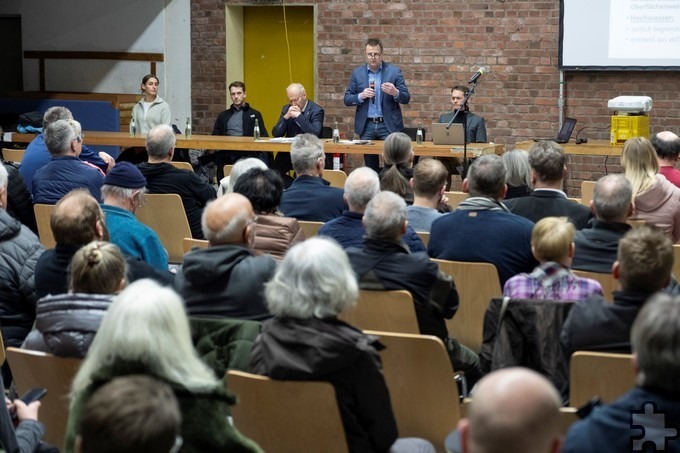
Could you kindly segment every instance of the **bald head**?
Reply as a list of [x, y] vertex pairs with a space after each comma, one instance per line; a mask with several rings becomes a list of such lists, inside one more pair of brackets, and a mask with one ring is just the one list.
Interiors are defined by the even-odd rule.
[[669, 131], [663, 131], [652, 136], [651, 143], [653, 146], [659, 159], [664, 160], [676, 160], [680, 152], [680, 137], [674, 133]]
[[613, 174], [604, 176], [598, 180], [595, 186], [591, 206], [597, 218], [597, 219], [607, 222], [612, 222], [625, 223], [633, 210], [633, 202], [632, 185], [628, 179], [623, 175], [619, 174]]
[[469, 409], [468, 417], [459, 423], [464, 453], [514, 453], [545, 453], [560, 450], [559, 417], [560, 399], [558, 393], [549, 381], [534, 371], [522, 368], [507, 368], [489, 374], [479, 382]]
[[68, 193], [56, 204], [50, 219], [50, 226], [57, 244], [64, 245], [82, 246], [94, 240], [103, 240], [108, 241], [109, 237], [104, 222], [104, 215], [97, 200], [86, 189], [78, 189]]
[[250, 224], [255, 217], [251, 203], [245, 196], [237, 193], [229, 193], [209, 203], [206, 207], [202, 216], [202, 229], [205, 236], [211, 245], [244, 244], [250, 245], [252, 239], [251, 228]]

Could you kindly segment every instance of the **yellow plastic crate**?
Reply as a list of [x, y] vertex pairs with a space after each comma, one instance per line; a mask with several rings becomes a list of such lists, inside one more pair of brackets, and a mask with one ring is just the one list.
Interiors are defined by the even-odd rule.
[[649, 115], [611, 115], [611, 124], [610, 145], [619, 145], [625, 143], [629, 138], [641, 136], [649, 139]]

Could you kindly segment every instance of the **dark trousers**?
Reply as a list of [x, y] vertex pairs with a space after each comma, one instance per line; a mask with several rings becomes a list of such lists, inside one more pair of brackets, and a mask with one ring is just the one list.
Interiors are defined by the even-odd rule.
[[[361, 140], [385, 140], [389, 134], [384, 122], [375, 122], [369, 119], [368, 119], [360, 136]], [[364, 160], [365, 166], [371, 168], [377, 172], [380, 170], [379, 161], [379, 154], [364, 154]]]

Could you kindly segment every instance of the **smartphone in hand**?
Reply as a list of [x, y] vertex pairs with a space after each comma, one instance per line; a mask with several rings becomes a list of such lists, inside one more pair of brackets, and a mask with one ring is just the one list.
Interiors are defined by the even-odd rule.
[[35, 401], [42, 399], [47, 393], [47, 389], [43, 388], [34, 388], [29, 390], [22, 396], [19, 398], [27, 405]]

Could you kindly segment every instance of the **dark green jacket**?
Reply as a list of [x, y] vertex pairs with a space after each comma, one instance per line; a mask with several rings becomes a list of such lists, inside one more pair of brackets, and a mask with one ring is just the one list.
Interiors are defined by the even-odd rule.
[[172, 388], [178, 401], [182, 415], [181, 435], [184, 442], [180, 451], [187, 453], [223, 452], [236, 453], [249, 453], [262, 451], [254, 442], [240, 434], [229, 422], [227, 418], [230, 405], [234, 404], [235, 398], [227, 393], [226, 389], [220, 385], [210, 390], [202, 392], [191, 391], [180, 384], [168, 381], [151, 374], [141, 363], [117, 361], [112, 366], [103, 368], [93, 376], [93, 383], [72, 402], [69, 417], [65, 441], [64, 452], [69, 453], [74, 452], [74, 442], [83, 404], [95, 390], [116, 377], [138, 374], [144, 374], [149, 375], [165, 382]]

